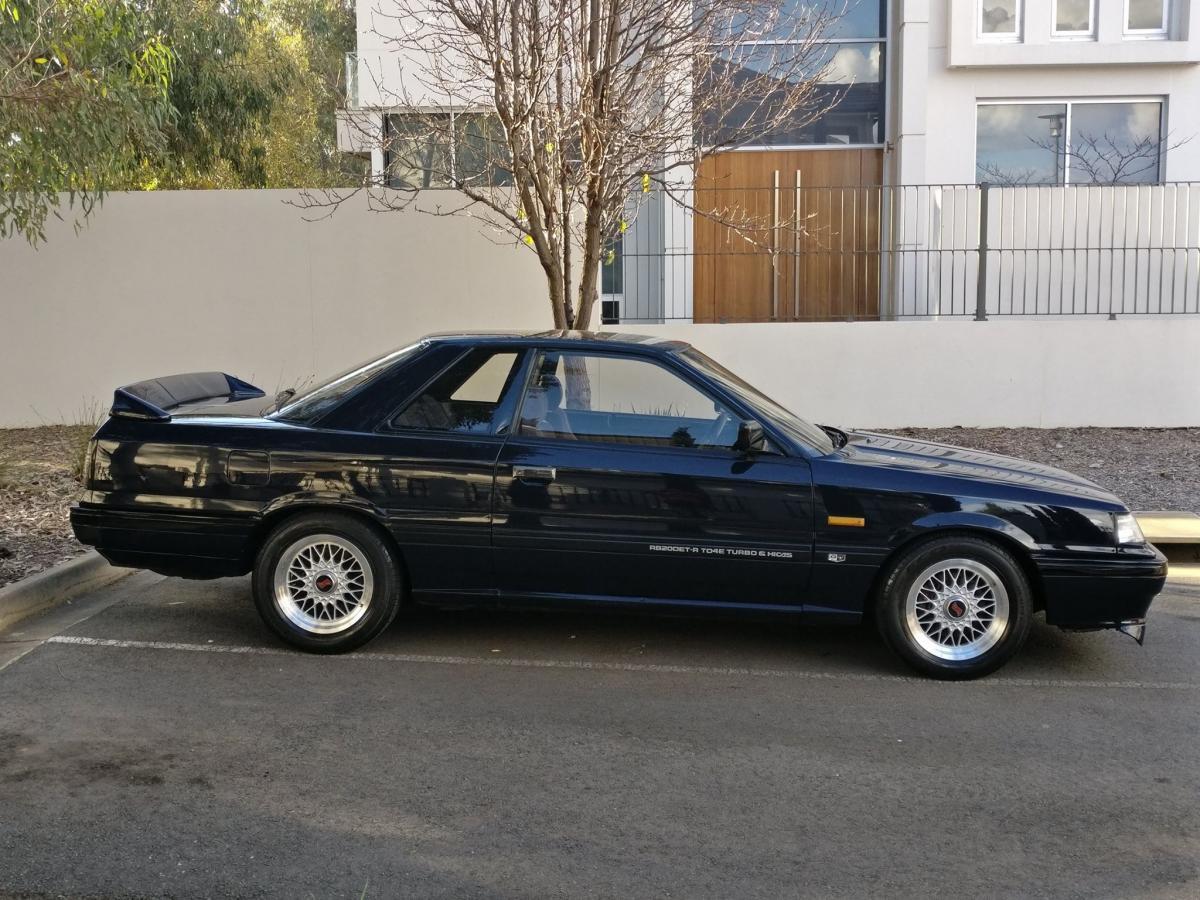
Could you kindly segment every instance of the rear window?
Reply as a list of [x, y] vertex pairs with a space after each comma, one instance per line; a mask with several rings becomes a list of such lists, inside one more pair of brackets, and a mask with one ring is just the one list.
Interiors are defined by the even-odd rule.
[[351, 368], [335, 376], [317, 387], [291, 399], [275, 413], [273, 417], [289, 421], [310, 421], [328, 412], [356, 390], [395, 365], [412, 358], [427, 345], [423, 341]]

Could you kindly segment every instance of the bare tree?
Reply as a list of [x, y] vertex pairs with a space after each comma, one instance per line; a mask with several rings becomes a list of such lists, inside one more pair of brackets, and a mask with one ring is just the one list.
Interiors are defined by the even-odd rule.
[[[856, 76], [852, 71], [828, 80], [826, 70], [839, 64], [834, 46], [819, 41], [841, 12], [839, 0], [800, 3], [778, 0], [390, 0], [375, 11], [376, 33], [398, 62], [399, 77], [372, 72], [385, 107], [399, 111], [383, 117], [383, 135], [365, 134], [387, 153], [388, 170], [363, 187], [375, 209], [407, 208], [422, 189], [455, 188], [457, 201], [441, 196], [435, 214], [478, 216], [501, 238], [530, 248], [545, 274], [555, 327], [587, 328], [598, 296], [598, 281], [607, 243], [626, 229], [649, 192], [661, 189], [689, 209], [693, 167], [706, 155], [750, 143], [780, 129], [800, 129], [831, 104]], [[353, 194], [308, 194], [305, 206], [334, 208]], [[737, 209], [701, 210], [736, 227], [743, 219]], [[351, 116], [362, 128], [375, 129], [377, 118]]]

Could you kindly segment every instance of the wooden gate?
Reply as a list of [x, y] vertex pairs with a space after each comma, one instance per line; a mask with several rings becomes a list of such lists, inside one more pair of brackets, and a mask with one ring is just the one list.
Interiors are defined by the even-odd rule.
[[695, 184], [693, 317], [696, 322], [806, 321], [836, 319], [873, 319], [879, 317], [882, 150], [737, 151], [719, 154], [702, 161]]

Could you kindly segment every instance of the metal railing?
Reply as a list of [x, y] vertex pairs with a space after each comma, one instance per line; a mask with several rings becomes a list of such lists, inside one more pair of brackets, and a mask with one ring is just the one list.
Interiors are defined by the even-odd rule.
[[972, 185], [734, 188], [706, 188], [648, 197], [614, 251], [604, 277], [605, 320], [634, 323], [683, 319], [701, 322], [846, 320], [956, 317], [1161, 315], [1200, 313], [1200, 182], [1149, 185], [1007, 186]]

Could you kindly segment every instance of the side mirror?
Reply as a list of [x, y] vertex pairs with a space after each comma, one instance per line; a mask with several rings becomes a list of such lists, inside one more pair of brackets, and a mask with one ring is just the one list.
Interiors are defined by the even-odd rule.
[[768, 448], [767, 438], [762, 427], [758, 422], [750, 420], [740, 422], [737, 438], [732, 449], [740, 453], [748, 454], [765, 452]]

